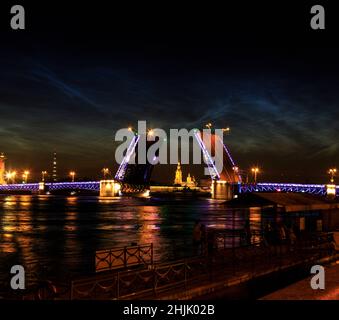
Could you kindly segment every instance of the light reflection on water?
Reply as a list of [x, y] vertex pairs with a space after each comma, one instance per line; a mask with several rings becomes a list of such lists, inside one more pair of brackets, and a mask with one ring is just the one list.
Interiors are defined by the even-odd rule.
[[[192, 254], [192, 231], [195, 220], [199, 219], [207, 228], [230, 229], [239, 229], [243, 228], [248, 211], [238, 209], [234, 211], [228, 209], [219, 201], [214, 201], [210, 199], [170, 199], [114, 198], [106, 199], [93, 196], [83, 197], [41, 196], [0, 196], [0, 278], [12, 264], [21, 264], [25, 266], [31, 266], [36, 272], [38, 267], [44, 266], [52, 270], [54, 275], [62, 276], [66, 273], [77, 273], [92, 271], [94, 264], [94, 252], [99, 249], [130, 245], [132, 243], [154, 243], [155, 260], [163, 260], [183, 257]], [[253, 219], [260, 221], [260, 214], [253, 212]]]

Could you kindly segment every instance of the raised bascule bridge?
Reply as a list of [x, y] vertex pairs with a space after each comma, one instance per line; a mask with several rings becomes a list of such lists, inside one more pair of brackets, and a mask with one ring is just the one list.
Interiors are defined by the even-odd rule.
[[[306, 184], [284, 183], [243, 183], [238, 167], [233, 159], [229, 150], [222, 140], [218, 135], [211, 134], [211, 143], [209, 149], [205, 144], [202, 133], [198, 130], [194, 130], [194, 139], [200, 148], [211, 179], [211, 198], [228, 200], [241, 193], [266, 192], [281, 192], [306, 193], [325, 196], [329, 195], [333, 196], [338, 194], [339, 186], [332, 184]], [[0, 184], [0, 193], [30, 192], [35, 193], [41, 193], [63, 191], [90, 191], [97, 192], [104, 197], [111, 197], [125, 195], [149, 195], [151, 174], [153, 169], [157, 162], [157, 156], [150, 162], [146, 160], [146, 164], [138, 163], [138, 145], [142, 137], [141, 135], [135, 133], [126, 151], [122, 161], [113, 179], [111, 180], [72, 182], [47, 182], [15, 184]], [[217, 169], [213, 155], [215, 151], [218, 143], [223, 151], [223, 165], [221, 170]], [[156, 141], [146, 141], [146, 150], [147, 149]]]
[[[145, 140], [146, 151], [149, 150], [150, 146], [159, 140], [157, 137], [154, 141], [147, 141], [147, 137], [135, 134], [118, 169], [116, 173], [114, 178], [114, 182], [119, 184], [118, 188], [120, 193], [125, 194], [143, 194], [147, 195], [149, 192], [151, 175], [154, 167], [158, 159], [159, 154], [157, 153], [150, 163], [147, 158], [145, 161], [147, 163], [140, 163], [139, 153], [138, 146], [142, 138]], [[103, 189], [101, 194], [104, 194]]]

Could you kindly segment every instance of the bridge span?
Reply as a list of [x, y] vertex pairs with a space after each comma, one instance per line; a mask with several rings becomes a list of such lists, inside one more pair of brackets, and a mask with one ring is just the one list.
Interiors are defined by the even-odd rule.
[[[45, 183], [46, 190], [50, 191], [63, 190], [68, 190], [72, 191], [77, 190], [81, 190], [100, 191], [100, 181], [89, 181], [87, 182], [63, 182], [49, 183]], [[14, 184], [0, 185], [0, 192], [21, 191], [40, 192], [42, 185], [41, 183], [28, 183], [26, 184]]]
[[[255, 184], [239, 184], [239, 193], [258, 192], [286, 192], [301, 193], [305, 193], [321, 195], [327, 195], [328, 189], [328, 185], [318, 184], [306, 184], [284, 183], [259, 183]], [[335, 186], [336, 194], [338, 194], [339, 186]]]
[[[283, 183], [265, 183], [249, 184], [239, 183], [233, 185], [235, 189], [235, 193], [269, 192], [281, 192], [306, 193], [320, 195], [326, 195], [328, 186], [324, 184], [305, 184]], [[71, 191], [84, 190], [92, 191], [100, 193], [100, 181], [88, 181], [83, 182], [67, 182], [45, 183], [46, 190], [50, 191], [67, 190]], [[28, 183], [26, 184], [14, 184], [0, 185], [0, 193], [3, 192], [27, 191], [35, 193], [41, 191], [41, 183]], [[336, 194], [339, 194], [339, 186], [335, 186]]]

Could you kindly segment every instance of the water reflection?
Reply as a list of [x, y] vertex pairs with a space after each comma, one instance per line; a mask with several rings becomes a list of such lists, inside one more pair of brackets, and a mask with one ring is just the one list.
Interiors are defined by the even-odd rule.
[[[214, 228], [222, 230], [240, 230], [244, 228], [245, 220], [250, 217], [252, 229], [260, 228], [260, 213], [257, 209], [245, 210], [229, 210], [219, 201], [208, 199], [197, 200], [183, 199], [163, 199], [79, 197], [45, 196], [28, 196], [0, 196], [0, 256], [1, 262], [0, 279], [8, 265], [15, 264], [22, 264], [31, 268], [37, 272], [39, 268], [46, 267], [53, 275], [63, 277], [70, 274], [93, 271], [94, 263], [94, 251], [101, 249], [129, 245], [133, 243], [154, 243], [155, 260], [162, 260], [183, 257], [192, 254], [192, 231], [195, 220], [199, 220], [208, 228]], [[239, 244], [241, 239], [237, 239], [233, 244]]]
[[160, 216], [159, 217], [160, 208], [155, 206], [148, 207], [138, 207], [138, 217], [139, 225], [136, 226], [139, 238], [139, 243], [151, 243], [156, 244], [155, 250], [155, 254], [159, 256], [160, 252], [159, 249], [163, 246], [162, 239], [160, 236], [160, 227], [162, 220]]

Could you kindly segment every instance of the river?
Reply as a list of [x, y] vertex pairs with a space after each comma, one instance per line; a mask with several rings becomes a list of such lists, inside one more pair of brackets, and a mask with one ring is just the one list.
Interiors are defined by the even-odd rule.
[[[23, 265], [31, 274], [45, 271], [58, 278], [64, 278], [78, 274], [85, 274], [93, 271], [94, 263], [94, 254], [96, 250], [130, 245], [134, 243], [142, 244], [147, 243], [154, 243], [154, 260], [159, 261], [178, 259], [192, 255], [192, 232], [195, 220], [199, 220], [208, 228], [214, 228], [223, 230], [242, 229], [249, 211], [245, 209], [233, 210], [228, 208], [220, 201], [204, 198], [189, 198], [185, 197], [167, 198], [135, 198], [131, 197], [111, 198], [102, 198], [95, 196], [83, 196], [79, 197], [65, 196], [11, 195], [0, 195], [0, 280], [8, 277], [10, 267], [16, 264]], [[257, 215], [252, 213], [252, 220], [258, 220]]]

